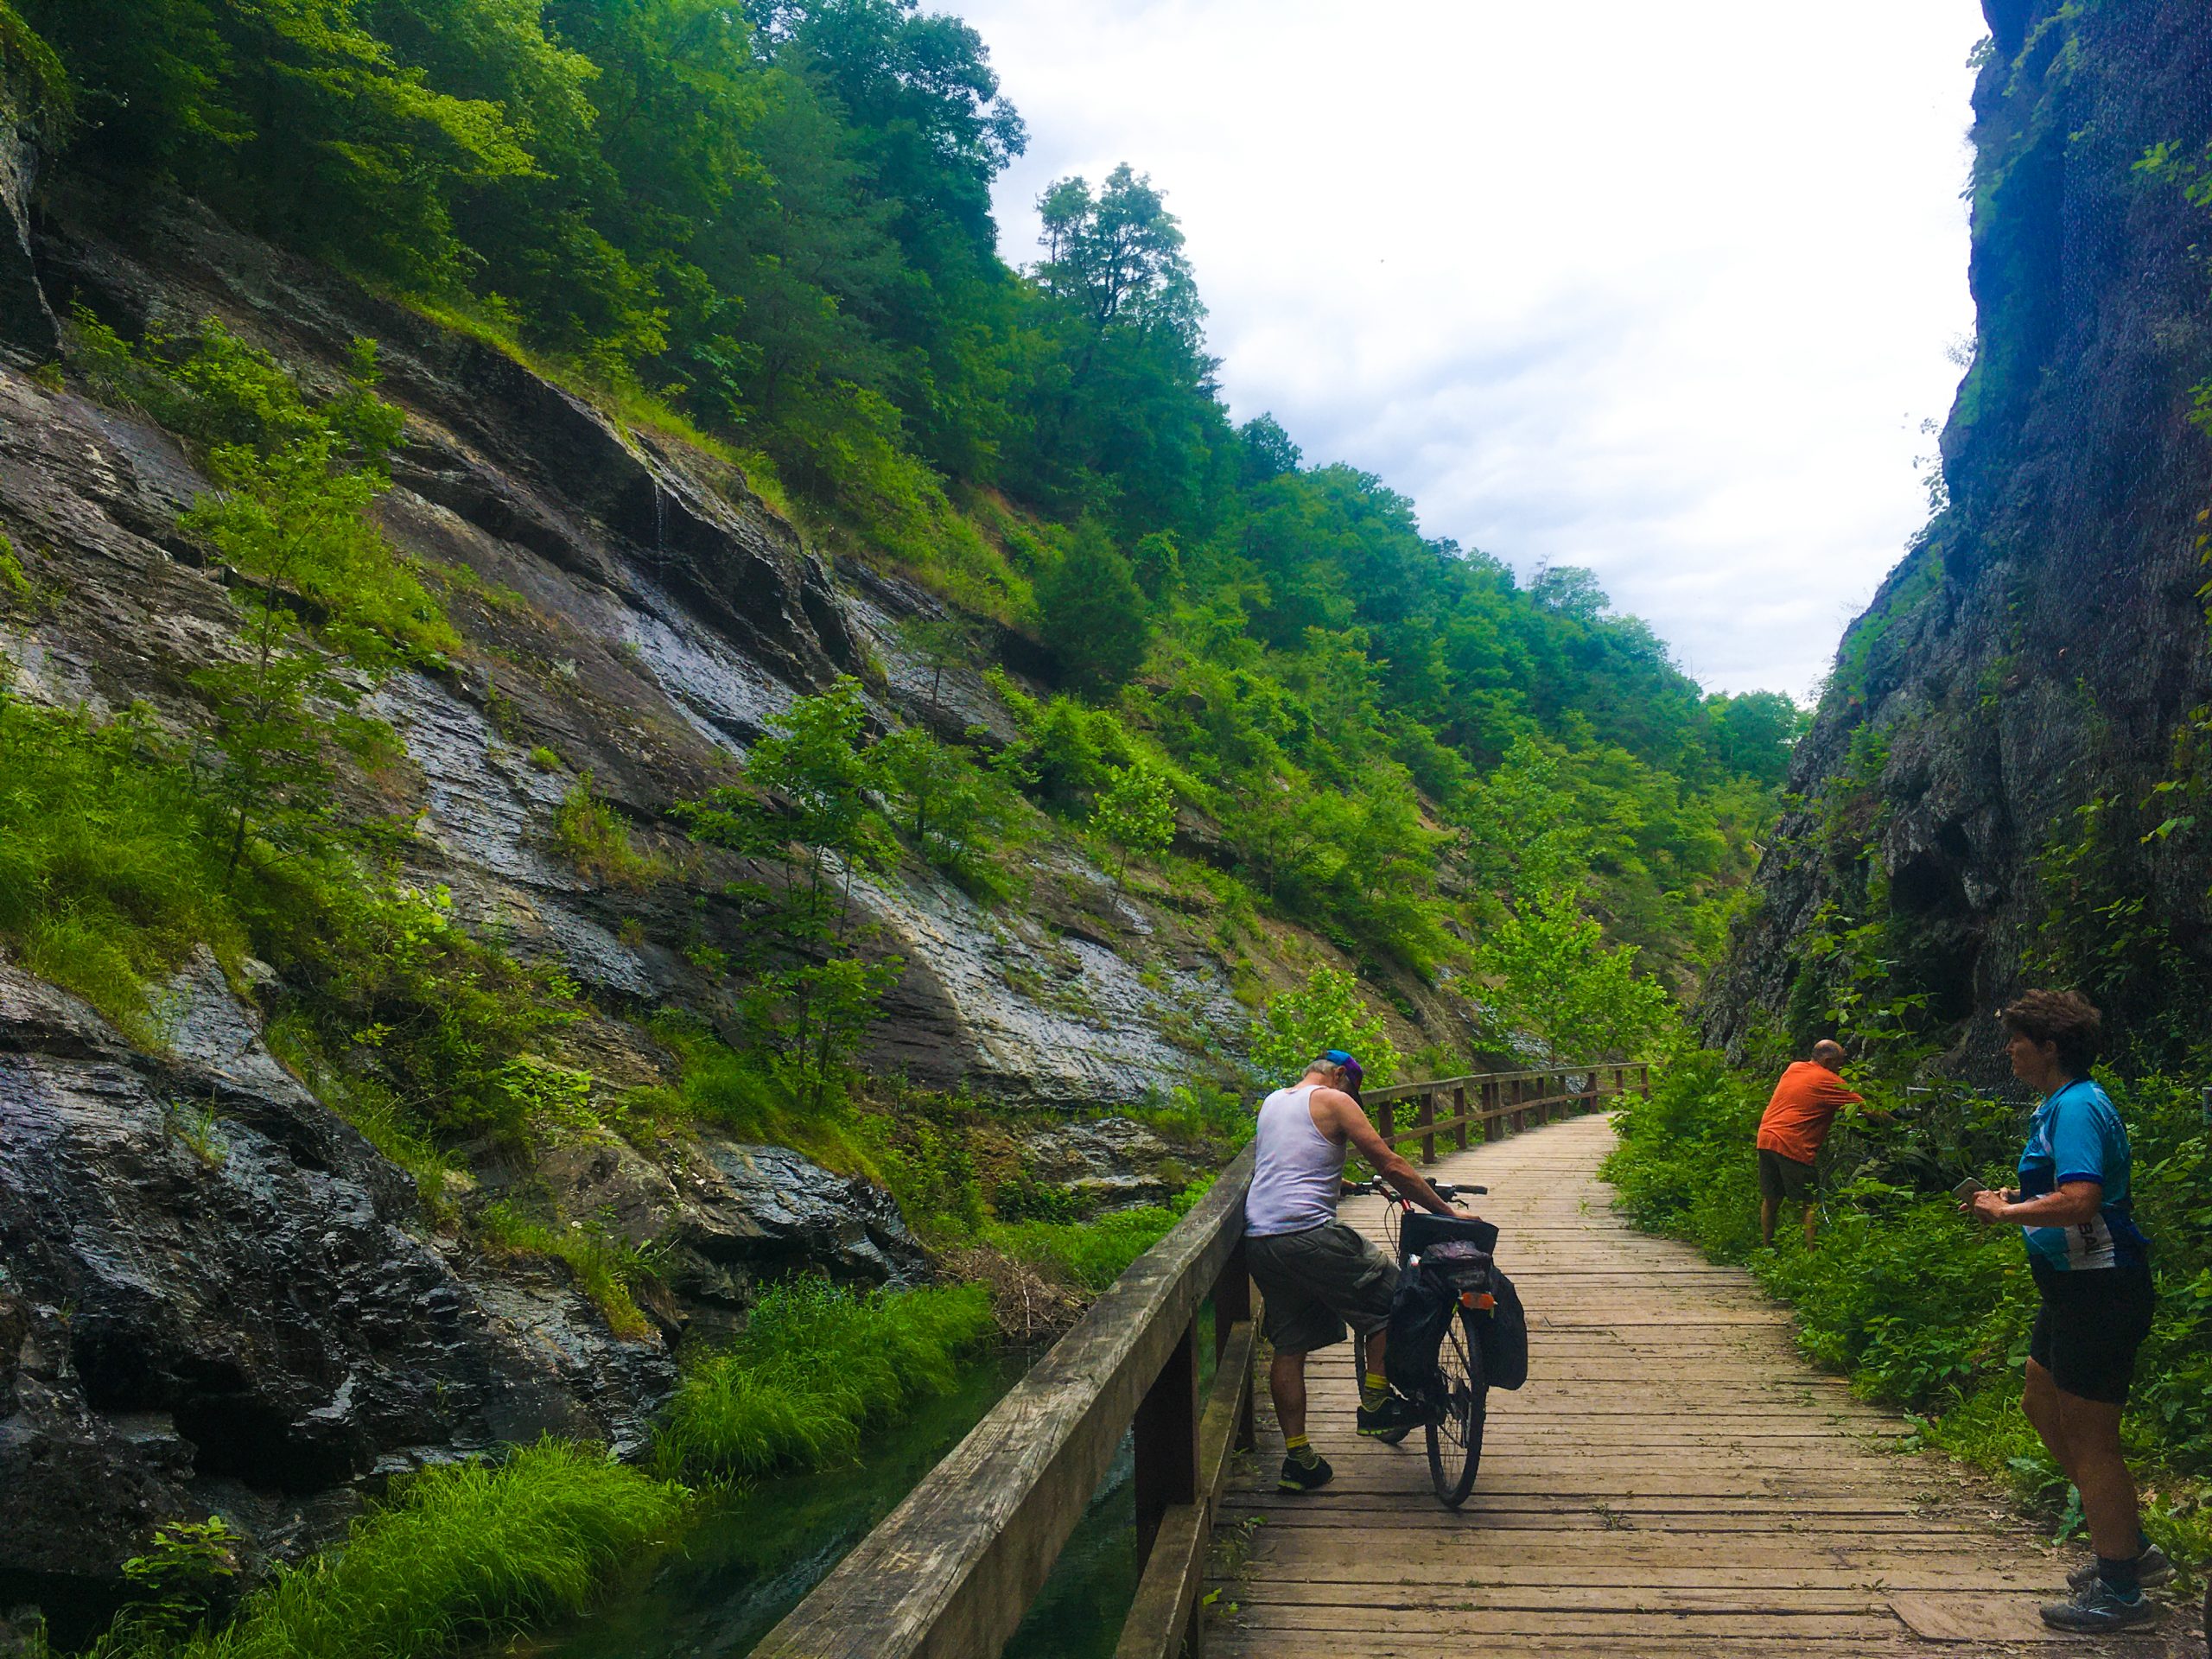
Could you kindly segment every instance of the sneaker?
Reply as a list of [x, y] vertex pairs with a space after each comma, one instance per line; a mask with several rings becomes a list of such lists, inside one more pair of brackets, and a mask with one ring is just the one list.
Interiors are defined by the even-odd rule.
[[2068, 1600], [2044, 1605], [2040, 1611], [2044, 1623], [2055, 1629], [2080, 1633], [2099, 1633], [2120, 1630], [2152, 1622], [2158, 1618], [2158, 1605], [2139, 1592], [2132, 1598], [2122, 1597], [2099, 1579]]
[[1293, 1492], [1312, 1491], [1325, 1484], [1332, 1478], [1333, 1470], [1327, 1461], [1316, 1453], [1309, 1464], [1287, 1455], [1281, 1468], [1278, 1485], [1280, 1491]]
[[1357, 1414], [1357, 1433], [1363, 1436], [1376, 1438], [1402, 1435], [1421, 1423], [1420, 1414], [1409, 1402], [1392, 1394], [1373, 1409], [1362, 1405]]
[[[2164, 1583], [2173, 1575], [2172, 1563], [2156, 1545], [2147, 1545], [2137, 1560], [2137, 1568], [2140, 1583], [2146, 1587]], [[2070, 1589], [2077, 1592], [2087, 1588], [2098, 1579], [2098, 1566], [2094, 1558], [2069, 1575], [2068, 1583]]]

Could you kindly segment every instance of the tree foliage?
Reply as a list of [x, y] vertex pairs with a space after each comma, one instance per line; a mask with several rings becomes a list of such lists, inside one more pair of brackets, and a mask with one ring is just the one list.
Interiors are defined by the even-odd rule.
[[[620, 410], [684, 418], [773, 467], [820, 523], [912, 568], [968, 610], [1042, 637], [1066, 695], [1007, 697], [1022, 734], [998, 765], [904, 734], [836, 786], [867, 804], [846, 827], [823, 821], [827, 797], [766, 790], [797, 817], [791, 838], [851, 874], [837, 837], [872, 823], [970, 884], [995, 880], [986, 848], [1023, 819], [1007, 785], [1080, 822], [1138, 767], [1215, 830], [1238, 880], [1359, 955], [1431, 975], [1470, 963], [1469, 944], [1565, 889], [1664, 979], [1686, 985], [1720, 943], [1798, 728], [1786, 698], [1707, 696], [1586, 569], [1550, 568], [1524, 583], [1499, 559], [1424, 532], [1411, 501], [1353, 467], [1312, 463], [1271, 415], [1233, 423], [1219, 393], [1185, 235], [1160, 186], [1128, 164], [1044, 189], [1039, 258], [1022, 270], [999, 257], [990, 188], [1027, 142], [976, 32], [906, 0], [7, 0], [0, 36], [12, 73], [39, 64], [85, 118], [64, 160], [150, 191], [181, 186], [232, 218], [482, 334], [510, 338]], [[175, 372], [149, 376], [115, 359], [87, 319], [79, 354], [89, 372], [207, 445], [226, 487], [203, 527], [243, 569], [283, 556], [269, 528], [298, 483], [364, 497], [383, 487], [372, 361], [351, 396], [302, 416], [268, 365], [218, 332], [149, 348]], [[439, 625], [355, 512], [284, 581], [405, 654], [440, 650]], [[274, 613], [261, 690], [229, 724], [272, 758], [286, 747], [278, 663], [307, 666], [328, 638], [285, 637]], [[969, 649], [958, 620], [922, 649], [936, 692]], [[761, 777], [791, 758], [776, 740], [754, 761]]]

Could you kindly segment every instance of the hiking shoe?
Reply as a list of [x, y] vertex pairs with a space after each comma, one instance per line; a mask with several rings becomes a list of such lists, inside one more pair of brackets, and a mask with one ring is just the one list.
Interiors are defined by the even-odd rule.
[[2123, 1598], [2099, 1579], [2066, 1601], [2043, 1605], [2040, 1611], [2044, 1623], [2055, 1629], [2079, 1633], [2102, 1633], [2152, 1622], [2158, 1617], [2159, 1607], [2139, 1592], [2133, 1598]]
[[1310, 1464], [1286, 1456], [1279, 1478], [1278, 1490], [1294, 1493], [1312, 1491], [1325, 1484], [1332, 1478], [1333, 1471], [1331, 1465], [1316, 1453]]
[[1357, 1427], [1359, 1434], [1371, 1438], [1400, 1437], [1421, 1423], [1421, 1416], [1412, 1405], [1393, 1394], [1385, 1398], [1380, 1405], [1372, 1408], [1362, 1406], [1357, 1413]]
[[[2172, 1563], [2156, 1545], [2147, 1544], [2136, 1562], [2139, 1582], [2146, 1587], [2164, 1583], [2173, 1575]], [[2078, 1593], [2098, 1580], [2098, 1566], [2094, 1558], [2072, 1573], [2068, 1579], [2069, 1587]]]

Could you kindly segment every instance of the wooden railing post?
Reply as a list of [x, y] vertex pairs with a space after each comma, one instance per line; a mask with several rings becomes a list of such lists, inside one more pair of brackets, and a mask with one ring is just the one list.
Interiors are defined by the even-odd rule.
[[[1254, 1314], [1251, 1289], [1243, 1243], [1238, 1242], [1213, 1292], [1215, 1354], [1217, 1367], [1228, 1348], [1235, 1325], [1251, 1322]], [[1248, 1362], [1243, 1381], [1234, 1441], [1237, 1450], [1250, 1451], [1255, 1445], [1253, 1376]]]
[[1617, 1065], [1612, 1068], [1613, 1077], [1612, 1094], [1618, 1099], [1624, 1096], [1626, 1092], [1624, 1079], [1625, 1067]]
[[1421, 1137], [1421, 1160], [1424, 1165], [1433, 1165], [1437, 1158], [1434, 1128], [1434, 1090], [1426, 1090], [1420, 1096], [1417, 1111], [1417, 1122], [1424, 1132]]
[[1637, 1067], [1640, 1077], [1639, 1090], [1643, 1098], [1648, 1101], [1650, 1097], [1651, 1090], [1650, 1078], [1650, 1068], [1649, 1063], [1640, 1063]]
[[1458, 1151], [1465, 1152], [1469, 1144], [1469, 1129], [1467, 1122], [1467, 1098], [1465, 1086], [1462, 1084], [1454, 1087], [1452, 1094], [1452, 1115], [1455, 1120], [1455, 1128]]
[[1395, 1131], [1395, 1100], [1386, 1099], [1378, 1103], [1377, 1115], [1377, 1127], [1380, 1134], [1386, 1142], [1391, 1141]]
[[1499, 1084], [1493, 1078], [1484, 1080], [1479, 1086], [1479, 1101], [1483, 1115], [1482, 1139], [1486, 1143], [1497, 1137], [1497, 1120], [1494, 1115], [1499, 1104]]
[[1582, 1096], [1582, 1110], [1593, 1111], [1599, 1108], [1600, 1096], [1600, 1077], [1598, 1068], [1593, 1065], [1589, 1068], [1585, 1077]]
[[1134, 1491], [1136, 1515], [1137, 1560], [1141, 1568], [1149, 1555], [1164, 1514], [1171, 1505], [1195, 1503], [1198, 1479], [1198, 1372], [1193, 1317], [1138, 1407], [1134, 1420]]

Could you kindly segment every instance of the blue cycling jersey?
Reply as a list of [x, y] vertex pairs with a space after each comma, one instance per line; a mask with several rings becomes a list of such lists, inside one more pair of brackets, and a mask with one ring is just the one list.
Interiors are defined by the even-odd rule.
[[2044, 1196], [2069, 1181], [2094, 1181], [2103, 1188], [2100, 1213], [2075, 1226], [2024, 1226], [2023, 1230], [2031, 1262], [2049, 1269], [2077, 1271], [2137, 1266], [2147, 1263], [2147, 1240], [2132, 1219], [2132, 1157], [2125, 1128], [2112, 1102], [2094, 1081], [2082, 1077], [2056, 1090], [2037, 1108], [2018, 1167], [2022, 1200]]

